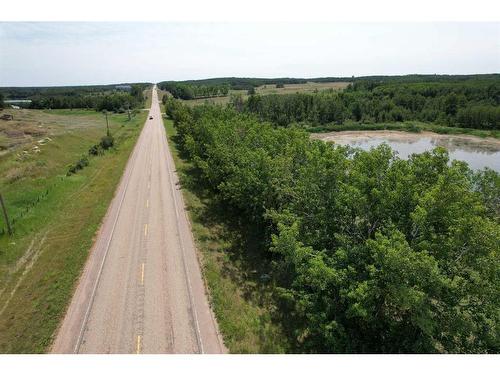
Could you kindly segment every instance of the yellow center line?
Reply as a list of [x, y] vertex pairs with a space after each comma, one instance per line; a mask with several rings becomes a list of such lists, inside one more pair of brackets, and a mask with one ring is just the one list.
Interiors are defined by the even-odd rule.
[[145, 224], [144, 229], [144, 235], [147, 236], [148, 232], [148, 224]]
[[144, 273], [145, 265], [146, 264], [142, 263], [141, 268], [141, 285], [144, 285]]
[[142, 339], [141, 335], [139, 335], [137, 336], [136, 349], [136, 354], [140, 354], [141, 352], [141, 339]]

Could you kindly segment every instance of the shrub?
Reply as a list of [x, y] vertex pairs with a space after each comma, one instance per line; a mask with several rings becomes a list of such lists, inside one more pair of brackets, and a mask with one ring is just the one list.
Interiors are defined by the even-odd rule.
[[87, 157], [88, 156], [83, 156], [77, 163], [76, 165], [78, 169], [82, 169], [87, 166], [89, 165], [89, 161]]
[[421, 129], [417, 124], [413, 123], [409, 123], [407, 129], [409, 132], [420, 133], [421, 131]]
[[94, 145], [89, 149], [88, 154], [91, 156], [97, 156], [101, 154], [102, 153], [102, 149], [100, 145], [101, 144], [97, 144], [95, 145]]
[[66, 175], [69, 176], [77, 172], [77, 168], [76, 165], [72, 164], [71, 163], [68, 167], [68, 170]]
[[102, 148], [102, 149], [106, 150], [114, 146], [114, 138], [111, 136], [103, 136], [101, 140], [100, 145]]
[[75, 174], [75, 173], [89, 165], [89, 161], [87, 157], [88, 156], [83, 156], [75, 163], [77, 164], [70, 164], [68, 168], [67, 175], [68, 176]]

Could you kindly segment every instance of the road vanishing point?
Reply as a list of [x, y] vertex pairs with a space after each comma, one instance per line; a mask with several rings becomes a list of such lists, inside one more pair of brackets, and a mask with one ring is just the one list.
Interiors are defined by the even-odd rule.
[[129, 159], [122, 178], [102, 224], [64, 319], [57, 333], [52, 349], [53, 353], [221, 353], [226, 351], [209, 304], [193, 239], [172, 157], [168, 145], [155, 86], [152, 92], [152, 102], [148, 118]]

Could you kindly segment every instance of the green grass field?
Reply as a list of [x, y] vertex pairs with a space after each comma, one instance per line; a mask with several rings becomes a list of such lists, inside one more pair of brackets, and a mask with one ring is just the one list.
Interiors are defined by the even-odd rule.
[[320, 91], [329, 90], [341, 90], [346, 88], [350, 83], [348, 82], [306, 82], [308, 83], [294, 84], [287, 84], [282, 88], [276, 88], [276, 85], [268, 85], [260, 86], [256, 88], [256, 92], [263, 95], [270, 94], [284, 94], [300, 92], [303, 93]]
[[180, 153], [175, 141], [176, 131], [171, 120], [164, 120], [169, 143], [180, 179], [184, 198], [192, 225], [193, 233], [198, 250], [201, 254], [203, 274], [210, 292], [210, 300], [226, 345], [231, 353], [280, 353], [288, 351], [287, 340], [280, 327], [273, 319], [272, 314], [277, 308], [273, 303], [272, 286], [268, 285], [256, 276], [264, 274], [270, 266], [267, 261], [263, 261], [259, 247], [259, 237], [247, 228], [230, 226], [231, 218], [226, 217], [223, 209], [216, 206], [210, 196], [196, 181], [196, 174], [191, 165]]
[[[15, 113], [19, 128], [40, 129], [39, 135], [23, 136], [23, 141], [5, 149], [0, 157], [0, 190], [3, 194], [14, 229], [12, 237], [6, 234], [0, 235], [0, 353], [40, 353], [48, 350], [55, 332], [68, 304], [94, 238], [121, 176], [127, 160], [146, 118], [146, 112], [141, 112], [129, 122], [126, 114], [109, 114], [110, 132], [115, 137], [116, 146], [102, 155], [89, 158], [91, 164], [70, 177], [66, 176], [69, 164], [74, 163], [105, 135], [105, 121], [102, 114], [91, 111], [54, 110], [50, 111], [26, 110]], [[5, 227], [3, 217], [0, 221], [1, 228]]]

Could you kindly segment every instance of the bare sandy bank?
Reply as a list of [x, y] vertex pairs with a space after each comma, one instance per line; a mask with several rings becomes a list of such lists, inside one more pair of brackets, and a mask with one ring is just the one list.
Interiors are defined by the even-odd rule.
[[488, 146], [500, 149], [500, 139], [490, 138], [492, 137], [484, 138], [471, 135], [462, 135], [442, 134], [426, 131], [418, 133], [414, 133], [402, 131], [386, 130], [371, 130], [367, 131], [344, 131], [324, 133], [313, 133], [311, 136], [312, 139], [317, 139], [329, 142], [335, 142], [344, 143], [348, 141], [358, 141], [376, 139], [383, 139], [388, 141], [405, 142], [410, 142], [425, 138], [446, 141], [452, 140], [465, 142], [470, 144], [474, 143], [479, 145]]

